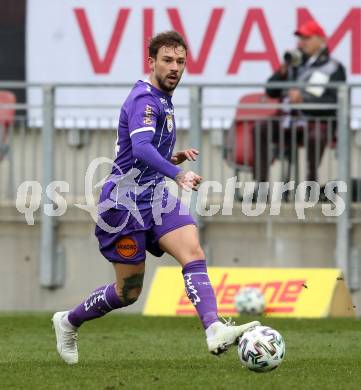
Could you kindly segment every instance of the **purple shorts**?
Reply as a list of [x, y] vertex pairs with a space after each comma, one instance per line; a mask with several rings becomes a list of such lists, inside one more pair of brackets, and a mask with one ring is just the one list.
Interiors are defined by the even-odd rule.
[[[104, 257], [111, 262], [127, 264], [137, 264], [143, 262], [146, 256], [146, 250], [158, 257], [162, 256], [164, 253], [158, 245], [158, 240], [164, 235], [169, 232], [186, 225], [196, 224], [192, 217], [178, 199], [173, 198], [175, 203], [174, 209], [159, 216], [155, 216], [152, 208], [138, 210], [138, 218], [131, 212], [127, 210], [112, 208], [100, 214], [99, 217], [109, 226], [113, 228], [112, 230], [102, 228], [98, 220], [95, 233], [99, 241], [99, 248]], [[141, 218], [139, 221], [139, 214]]]

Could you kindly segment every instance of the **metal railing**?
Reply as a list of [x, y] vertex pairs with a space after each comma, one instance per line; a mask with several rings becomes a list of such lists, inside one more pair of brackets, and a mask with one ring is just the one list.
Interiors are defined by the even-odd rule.
[[[357, 202], [361, 201], [361, 127], [350, 128], [350, 113], [360, 108], [349, 101], [349, 95], [355, 89], [360, 89], [361, 85], [333, 84], [328, 85], [338, 90], [338, 104], [305, 104], [291, 105], [288, 109], [297, 111], [334, 110], [337, 116], [301, 117], [305, 124], [301, 126], [292, 118], [290, 127], [283, 126], [284, 116], [261, 118], [257, 115], [236, 116], [236, 110], [284, 109], [284, 105], [279, 103], [225, 104], [224, 99], [214, 99], [215, 91], [223, 90], [233, 96], [241, 96], [264, 88], [265, 84], [219, 85], [182, 85], [184, 98], [178, 105], [175, 101], [178, 132], [177, 148], [181, 149], [190, 145], [202, 150], [201, 158], [192, 164], [191, 169], [202, 174], [207, 180], [216, 180], [224, 186], [228, 178], [236, 174], [241, 181], [300, 181], [310, 179], [309, 155], [314, 152], [313, 163], [317, 168], [312, 177], [324, 183], [331, 180], [343, 180], [350, 190], [339, 194], [346, 206], [342, 215], [334, 219], [337, 224], [336, 262], [346, 275], [350, 272], [351, 224], [350, 210], [352, 201]], [[115, 105], [100, 107], [104, 111], [100, 117], [83, 112], [93, 105], [67, 104], [58, 101], [62, 91], [74, 88], [82, 88], [87, 90], [112, 88], [127, 91], [131, 85], [76, 85], [70, 84], [48, 85], [1, 82], [0, 89], [26, 88], [39, 96], [36, 104], [17, 103], [16, 108], [19, 113], [7, 129], [8, 136], [3, 159], [0, 163], [0, 202], [14, 202], [19, 185], [26, 180], [39, 181], [43, 192], [34, 195], [42, 198], [42, 203], [52, 203], [44, 191], [53, 180], [68, 181], [70, 191], [63, 195], [68, 202], [81, 203], [84, 199], [84, 178], [87, 167], [94, 158], [104, 156], [113, 159], [116, 125], [119, 108]], [[42, 213], [41, 283], [45, 286], [52, 287], [57, 285], [55, 230], [57, 220]], [[252, 142], [239, 143], [237, 124], [252, 137]], [[110, 169], [107, 165], [97, 172], [96, 182], [106, 176]], [[281, 83], [273, 87], [303, 87], [298, 83]], [[309, 142], [311, 131], [315, 137], [314, 147]], [[252, 146], [253, 162], [246, 160]], [[76, 111], [84, 113], [78, 117]]]

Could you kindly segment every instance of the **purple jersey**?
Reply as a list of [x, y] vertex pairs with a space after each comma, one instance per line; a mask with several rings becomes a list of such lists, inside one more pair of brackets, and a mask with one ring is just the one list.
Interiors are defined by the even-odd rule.
[[[139, 173], [135, 179], [138, 186], [149, 187], [137, 196], [130, 195], [140, 209], [151, 207], [155, 186], [164, 180], [165, 175], [173, 179], [180, 170], [170, 162], [176, 140], [176, 130], [173, 105], [170, 96], [156, 88], [148, 82], [139, 80], [134, 86], [123, 105], [120, 114], [116, 145], [116, 158], [112, 171], [113, 175], [125, 174], [133, 168]], [[101, 199], [109, 198], [111, 192], [116, 184], [110, 182], [105, 185]], [[115, 208], [122, 208], [122, 205], [117, 202]]]
[[[161, 236], [180, 227], [195, 223], [187, 208], [183, 206], [179, 200], [170, 195], [164, 187], [164, 176], [174, 179], [180, 170], [170, 162], [176, 139], [173, 107], [170, 96], [157, 89], [148, 82], [138, 81], [133, 88], [123, 105], [120, 116], [116, 148], [116, 157], [111, 176], [103, 187], [98, 206], [99, 216], [96, 229], [100, 250], [109, 261], [135, 264], [144, 261], [146, 249], [158, 257], [163, 253], [157, 242]], [[132, 247], [133, 251], [124, 251], [124, 245]], [[174, 204], [173, 209], [167, 206]]]
[[172, 155], [176, 139], [176, 131], [174, 117], [174, 109], [170, 96], [152, 86], [149, 82], [139, 80], [134, 86], [124, 103], [121, 110], [118, 129], [116, 148], [116, 164], [122, 169], [123, 173], [127, 172], [130, 168], [138, 168], [141, 172], [141, 176], [139, 182], [140, 185], [146, 183], [151, 180], [164, 178], [160, 173], [149, 167], [139, 159], [133, 157], [131, 138], [135, 134], [143, 132], [153, 133], [152, 144], [165, 159], [170, 160]]

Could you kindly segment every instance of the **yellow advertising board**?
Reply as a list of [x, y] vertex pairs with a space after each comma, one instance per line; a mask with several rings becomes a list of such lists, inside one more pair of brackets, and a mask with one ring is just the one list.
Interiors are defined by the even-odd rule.
[[[209, 276], [213, 286], [217, 300], [220, 315], [237, 315], [234, 305], [234, 298], [238, 291], [245, 287], [256, 287], [264, 294], [266, 301], [265, 315], [269, 316], [280, 317], [317, 318], [331, 316], [343, 316], [348, 317], [355, 316], [350, 294], [344, 281], [340, 270], [336, 269], [314, 268], [230, 268], [208, 267]], [[156, 271], [144, 309], [144, 315], [195, 315], [195, 310], [185, 293], [182, 275], [179, 267], [159, 267]]]

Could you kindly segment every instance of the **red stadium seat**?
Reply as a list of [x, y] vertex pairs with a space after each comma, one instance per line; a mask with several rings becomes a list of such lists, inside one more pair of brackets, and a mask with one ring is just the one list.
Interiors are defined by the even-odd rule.
[[279, 116], [278, 110], [274, 108], [252, 108], [242, 107], [242, 104], [255, 104], [260, 103], [264, 104], [271, 103], [276, 104], [280, 102], [276, 99], [272, 99], [263, 93], [254, 93], [252, 94], [247, 94], [240, 98], [239, 102], [239, 106], [236, 111], [236, 115], [234, 123], [233, 133], [233, 163], [239, 167], [253, 167], [254, 161], [254, 127], [257, 120], [264, 120], [268, 118]]
[[0, 91], [0, 161], [2, 160], [6, 153], [8, 149], [7, 141], [8, 137], [8, 129], [10, 125], [14, 122], [15, 112], [15, 107], [5, 107], [2, 105], [14, 105], [16, 102], [16, 97], [12, 92], [8, 91]]

